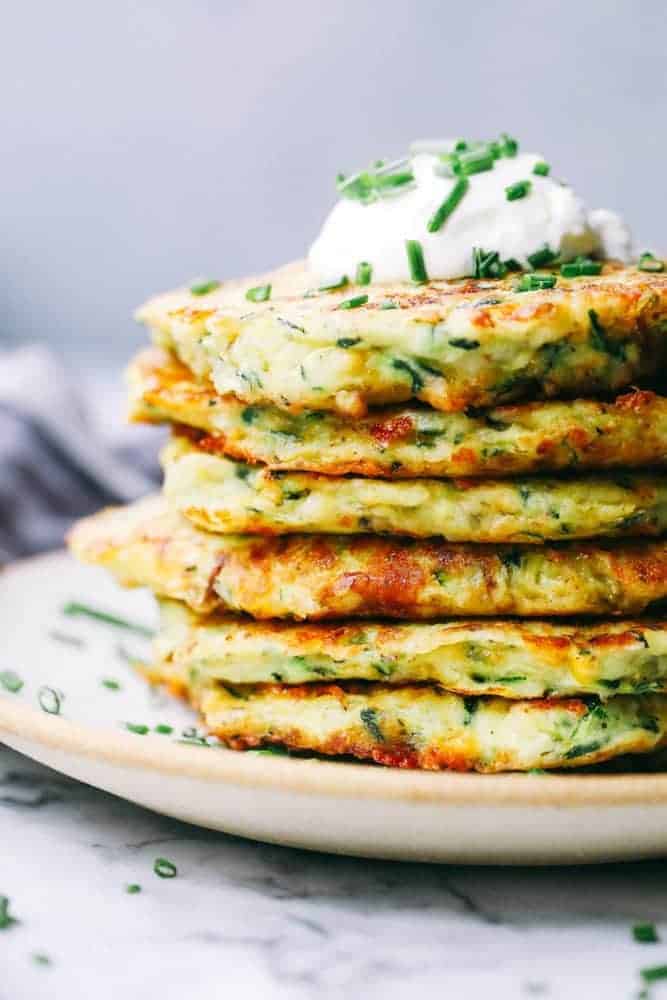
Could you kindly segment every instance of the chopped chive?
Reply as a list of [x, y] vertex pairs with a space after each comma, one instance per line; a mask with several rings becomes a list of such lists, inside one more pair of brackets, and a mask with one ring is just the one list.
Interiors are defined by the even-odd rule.
[[505, 276], [507, 270], [506, 265], [501, 261], [497, 251], [486, 251], [479, 247], [474, 247], [472, 252], [473, 260], [473, 276], [476, 278], [501, 278]]
[[632, 932], [634, 940], [639, 943], [658, 943], [659, 939], [655, 925], [650, 922], [644, 922], [633, 925]]
[[50, 957], [44, 953], [33, 953], [32, 957], [32, 961], [37, 965], [42, 966], [49, 966], [53, 963]]
[[266, 285], [256, 286], [247, 290], [245, 294], [246, 299], [255, 303], [259, 303], [269, 300], [271, 295], [272, 285], [267, 283]]
[[339, 338], [336, 342], [337, 346], [344, 349], [348, 349], [356, 345], [361, 342], [361, 338], [357, 337], [351, 338]]
[[530, 180], [521, 180], [511, 185], [510, 185], [505, 188], [506, 197], [508, 201], [514, 201], [525, 197], [530, 191], [532, 184]]
[[85, 642], [80, 637], [66, 633], [56, 629], [53, 629], [48, 632], [50, 638], [65, 645], [75, 648], [82, 648], [85, 646]]
[[190, 291], [193, 295], [200, 296], [208, 294], [221, 286], [221, 281], [214, 279], [205, 279], [201, 280], [198, 280], [190, 286]]
[[61, 703], [63, 697], [61, 693], [50, 687], [46, 686], [41, 686], [38, 692], [38, 702], [43, 711], [49, 714], [56, 715], [60, 715]]
[[10, 901], [9, 897], [0, 894], [0, 930], [5, 930], [13, 926], [18, 923], [17, 919], [11, 915], [9, 911]]
[[154, 727], [154, 731], [159, 734], [166, 735], [170, 735], [173, 731], [173, 727], [167, 724], [159, 724]]
[[515, 291], [522, 292], [553, 288], [557, 282], [556, 276], [552, 274], [543, 274], [528, 273], [523, 274], [519, 282], [515, 287]]
[[368, 295], [363, 295], [355, 296], [341, 302], [339, 304], [336, 308], [347, 310], [357, 308], [364, 305], [368, 302]]
[[440, 230], [445, 221], [459, 204], [469, 187], [469, 180], [465, 177], [458, 178], [449, 194], [441, 204], [428, 222], [427, 227], [428, 232], [434, 233]]
[[103, 678], [101, 682], [103, 686], [109, 690], [114, 691], [118, 691], [122, 688], [120, 682], [113, 678]]
[[402, 160], [387, 165], [375, 166], [369, 171], [361, 171], [349, 177], [339, 173], [336, 180], [336, 187], [340, 195], [367, 204], [380, 198], [392, 194], [414, 181], [414, 175], [411, 169], [398, 169], [406, 164], [408, 160]]
[[154, 863], [153, 870], [155, 874], [162, 878], [174, 878], [177, 874], [177, 869], [174, 863], [167, 859], [163, 858], [157, 858]]
[[140, 735], [146, 735], [149, 731], [149, 726], [144, 724], [138, 724], [130, 722], [126, 722], [125, 727], [129, 732]]
[[545, 245], [533, 253], [527, 256], [527, 260], [532, 268], [539, 268], [554, 262], [558, 256], [546, 243]]
[[329, 283], [319, 286], [318, 291], [323, 292], [331, 291], [340, 289], [348, 285], [349, 281], [347, 275], [341, 275], [341, 277]]
[[69, 602], [62, 610], [63, 614], [70, 617], [87, 617], [97, 621], [140, 634], [147, 637], [152, 637], [154, 634], [153, 630], [141, 624], [134, 623], [115, 615], [78, 602]]
[[663, 271], [665, 267], [665, 263], [664, 260], [657, 258], [650, 252], [645, 252], [640, 255], [638, 266], [638, 269], [642, 271], [658, 273]]
[[414, 173], [410, 170], [400, 172], [390, 173], [384, 175], [380, 175], [375, 178], [375, 184], [378, 191], [381, 192], [384, 190], [398, 188], [414, 181]]
[[395, 309], [399, 308], [398, 304], [390, 300], [384, 300], [380, 304], [379, 308], [383, 310]]
[[573, 261], [567, 262], [561, 265], [560, 270], [561, 275], [568, 278], [599, 275], [602, 269], [602, 263], [583, 256], [579, 256]]
[[370, 263], [366, 261], [363, 261], [358, 264], [356, 274], [356, 283], [359, 285], [367, 285], [371, 283], [372, 277], [372, 267]]
[[513, 272], [521, 271], [521, 265], [517, 259], [513, 258], [509, 258], [503, 262], [506, 269]]
[[416, 240], [406, 240], [405, 244], [411, 278], [413, 282], [420, 284], [428, 281], [428, 276], [425, 265], [422, 246], [420, 242]]
[[533, 174], [540, 176], [548, 176], [550, 172], [550, 165], [544, 161], [538, 161], [533, 168]]
[[502, 133], [500, 137], [500, 141], [499, 143], [501, 154], [506, 157], [514, 157], [517, 155], [519, 148], [519, 142], [507, 133]]
[[487, 147], [486, 149], [472, 150], [459, 154], [458, 159], [458, 172], [454, 166], [455, 171], [467, 176], [493, 169], [495, 159], [491, 150]]
[[18, 693], [24, 685], [24, 682], [18, 674], [11, 670], [5, 670], [0, 673], [0, 685], [7, 691], [11, 693]]
[[645, 983], [652, 983], [661, 980], [667, 979], [667, 965], [661, 965], [659, 966], [646, 967], [640, 970], [640, 975]]
[[125, 890], [127, 894], [137, 894], [141, 892], [142, 888], [140, 884], [135, 883], [131, 883], [126, 885]]

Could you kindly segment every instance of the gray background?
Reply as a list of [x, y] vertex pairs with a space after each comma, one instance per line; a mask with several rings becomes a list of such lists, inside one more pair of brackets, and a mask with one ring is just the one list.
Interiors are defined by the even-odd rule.
[[114, 369], [144, 337], [131, 320], [132, 309], [149, 294], [201, 274], [222, 276], [250, 272], [302, 255], [332, 199], [334, 174], [401, 151], [412, 137], [444, 134], [489, 137], [508, 129], [528, 148], [541, 152], [595, 205], [621, 209], [646, 247], [665, 249], [666, 68], [665, 55], [667, 8], [663, 0], [596, 0], [450, 4], [428, 0], [244, 2], [94, 0], [24, 1], [4, 7], [0, 47], [0, 93], [3, 101], [0, 241], [3, 245], [1, 341], [47, 340], [83, 366]]

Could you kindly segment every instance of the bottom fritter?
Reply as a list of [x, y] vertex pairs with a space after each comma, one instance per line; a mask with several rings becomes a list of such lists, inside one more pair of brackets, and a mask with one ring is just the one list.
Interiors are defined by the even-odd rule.
[[296, 750], [359, 758], [394, 767], [444, 770], [494, 772], [578, 767], [598, 763], [623, 754], [649, 753], [667, 742], [667, 697], [662, 695], [618, 696], [603, 704], [596, 698], [578, 698], [511, 701], [503, 698], [463, 696], [449, 693], [433, 685], [336, 684], [274, 685], [234, 687], [217, 683], [190, 690], [190, 698], [202, 714], [205, 726], [232, 748], [240, 750], [276, 744]]

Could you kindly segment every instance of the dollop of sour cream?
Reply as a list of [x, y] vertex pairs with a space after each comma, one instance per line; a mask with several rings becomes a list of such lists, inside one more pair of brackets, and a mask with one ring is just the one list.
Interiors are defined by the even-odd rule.
[[[343, 274], [353, 279], [359, 262], [370, 263], [373, 282], [408, 282], [412, 277], [405, 241], [419, 240], [429, 279], [451, 279], [474, 274], [473, 248], [497, 252], [501, 261], [514, 259], [526, 270], [533, 269], [528, 258], [546, 245], [564, 262], [583, 254], [603, 259], [630, 260], [633, 239], [627, 226], [617, 214], [604, 209], [591, 212], [569, 185], [533, 170], [544, 158], [536, 154], [521, 153], [496, 159], [493, 168], [469, 175], [467, 191], [436, 233], [427, 231], [428, 222], [457, 184], [457, 176], [443, 176], [440, 154], [417, 151], [404, 167], [412, 170], [415, 180], [369, 202], [343, 196], [331, 211], [309, 252], [309, 268], [320, 285], [339, 280]], [[530, 181], [526, 196], [508, 200], [507, 189], [521, 181]]]

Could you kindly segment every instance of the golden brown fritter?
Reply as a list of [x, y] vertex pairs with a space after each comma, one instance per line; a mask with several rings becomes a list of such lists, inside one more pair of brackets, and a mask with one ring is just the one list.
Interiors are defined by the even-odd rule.
[[508, 699], [589, 694], [604, 698], [614, 694], [641, 694], [667, 691], [667, 625], [664, 621], [626, 620], [586, 623], [505, 620], [456, 620], [433, 623], [345, 622], [329, 624], [293, 624], [273, 621], [263, 622], [223, 615], [198, 616], [179, 602], [161, 601], [161, 625], [154, 649], [159, 673], [180, 683], [194, 685], [218, 680], [229, 684], [252, 685], [271, 683], [299, 684], [322, 681], [381, 681], [398, 686], [417, 683], [434, 683], [463, 695], [500, 695]]
[[387, 407], [357, 419], [347, 419], [335, 413], [311, 412], [292, 414], [269, 404], [251, 406], [230, 395], [220, 396], [208, 380], [197, 381], [189, 370], [169, 353], [153, 348], [139, 354], [128, 371], [132, 418], [136, 421], [181, 423], [204, 431], [199, 445], [208, 451], [253, 464], [265, 464], [274, 469], [393, 478], [491, 476], [573, 469], [667, 465], [667, 399], [651, 391], [634, 390], [608, 402], [586, 399], [507, 405], [480, 414], [446, 413], [417, 404]]
[[[230, 282], [204, 296], [181, 290], [153, 298], [138, 311], [138, 319], [152, 329], [156, 343], [173, 351], [199, 378], [209, 376], [220, 394], [233, 394], [247, 403], [271, 404], [294, 412], [330, 410], [361, 417], [369, 407], [419, 399], [444, 412], [461, 411], [470, 406], [488, 407], [517, 399], [582, 395], [616, 391], [659, 369], [666, 356], [667, 274], [648, 273], [608, 261], [599, 276], [562, 278], [552, 288], [519, 293], [515, 274], [503, 279], [463, 279], [422, 284], [377, 285], [310, 294], [311, 278], [300, 263], [262, 277]], [[271, 283], [271, 299], [261, 303], [248, 302], [244, 295], [250, 286]], [[356, 308], [339, 308], [360, 293], [368, 299]]]
[[661, 535], [667, 531], [667, 474], [630, 472], [562, 478], [388, 480], [273, 471], [236, 462], [203, 450], [190, 434], [175, 435], [163, 452], [164, 492], [173, 507], [204, 529], [225, 533], [286, 534], [297, 532], [347, 534], [371, 532], [419, 537], [441, 536], [453, 542], [528, 543], [584, 538]]
[[331, 619], [358, 616], [421, 619], [463, 615], [486, 616], [507, 615], [640, 614], [649, 604], [667, 597], [667, 540], [631, 543], [492, 546], [448, 543], [435, 539], [411, 540], [400, 537], [300, 535], [274, 537], [222, 536], [196, 529], [188, 520], [169, 510], [163, 497], [152, 497], [129, 506], [107, 510], [81, 521], [68, 538], [73, 552], [82, 561], [105, 566], [124, 586], [145, 586], [166, 597], [184, 601], [196, 611], [205, 612], [215, 608], [245, 612], [257, 618]]

